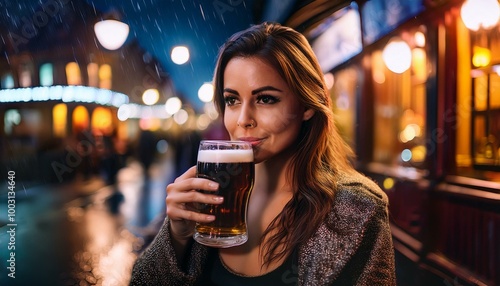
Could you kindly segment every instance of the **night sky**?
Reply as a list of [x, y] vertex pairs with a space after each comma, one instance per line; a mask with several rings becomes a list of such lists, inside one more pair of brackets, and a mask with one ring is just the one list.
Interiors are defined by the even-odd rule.
[[[126, 45], [136, 40], [142, 48], [160, 62], [164, 71], [169, 75], [173, 82], [174, 88], [182, 97], [189, 98], [194, 108], [198, 109], [203, 105], [197, 95], [198, 88], [205, 82], [211, 81], [216, 57], [219, 48], [230, 35], [254, 23], [253, 8], [253, 0], [122, 0], [19, 0], [15, 1], [5, 0], [0, 0], [0, 27], [2, 34], [0, 45], [5, 45], [5, 42], [11, 40], [4, 35], [29, 36], [30, 31], [25, 29], [27, 20], [34, 20], [38, 12], [43, 15], [44, 7], [54, 7], [52, 2], [56, 1], [64, 9], [48, 15], [47, 24], [42, 25], [39, 32], [44, 32], [43, 38], [37, 37], [31, 39], [25, 36], [26, 42], [19, 41], [16, 46], [20, 49], [53, 44], [52, 36], [59, 33], [60, 29], [70, 29], [73, 21], [82, 21], [87, 25], [94, 25], [78, 7], [83, 4], [88, 4], [94, 8], [96, 16], [117, 13], [130, 27], [130, 33]], [[189, 47], [191, 57], [189, 62], [183, 65], [175, 65], [170, 58], [170, 52], [174, 45], [184, 45]], [[71, 10], [80, 13], [80, 17], [65, 20], [65, 14], [63, 10]], [[0, 46], [1, 56], [8, 58], [13, 51], [8, 52]], [[74, 40], [75, 44], [79, 42], [79, 38]]]

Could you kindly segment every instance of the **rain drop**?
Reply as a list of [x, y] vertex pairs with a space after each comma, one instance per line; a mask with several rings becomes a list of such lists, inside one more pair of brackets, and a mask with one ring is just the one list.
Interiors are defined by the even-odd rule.
[[200, 11], [204, 21], [206, 21], [203, 9], [201, 4], [199, 5]]
[[155, 19], [155, 24], [159, 31], [160, 32], [162, 32], [162, 30], [160, 26], [157, 21], [157, 19]]

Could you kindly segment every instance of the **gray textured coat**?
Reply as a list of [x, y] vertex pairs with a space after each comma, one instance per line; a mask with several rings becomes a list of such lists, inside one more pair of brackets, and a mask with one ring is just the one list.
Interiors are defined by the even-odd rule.
[[[363, 176], [344, 177], [339, 183], [334, 205], [327, 219], [319, 227], [316, 233], [303, 245], [299, 247], [298, 272], [290, 275], [298, 275], [298, 284], [315, 286], [324, 285], [395, 285], [395, 275], [394, 252], [389, 224], [387, 205], [388, 201], [387, 197], [374, 182]], [[185, 266], [181, 268], [177, 262], [173, 248], [170, 242], [169, 219], [167, 218], [161, 229], [152, 243], [137, 260], [132, 271], [131, 285], [204, 285], [198, 280], [200, 276], [210, 248], [194, 243], [189, 251], [190, 255]], [[289, 281], [291, 277], [284, 277], [284, 282]]]

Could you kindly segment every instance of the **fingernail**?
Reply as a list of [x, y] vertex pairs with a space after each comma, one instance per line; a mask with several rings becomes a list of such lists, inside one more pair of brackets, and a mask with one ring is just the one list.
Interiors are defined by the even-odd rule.
[[224, 198], [222, 197], [216, 196], [218, 197], [213, 197], [213, 200], [216, 202], [222, 202]]
[[207, 221], [208, 220], [212, 220], [210, 221], [215, 220], [215, 216], [210, 215], [206, 216]]
[[209, 185], [209, 187], [213, 189], [217, 189], [218, 188], [218, 184], [214, 182], [210, 182]]

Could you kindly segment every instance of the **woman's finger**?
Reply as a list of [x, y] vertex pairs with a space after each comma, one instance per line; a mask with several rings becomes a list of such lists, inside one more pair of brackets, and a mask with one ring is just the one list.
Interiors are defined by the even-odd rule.
[[210, 194], [205, 194], [194, 190], [186, 192], [177, 192], [171, 195], [167, 195], [166, 202], [167, 206], [179, 204], [190, 203], [218, 204], [223, 203], [223, 197], [218, 195]]
[[205, 214], [190, 210], [187, 208], [181, 209], [183, 208], [167, 208], [167, 216], [172, 220], [176, 221], [181, 220], [185, 220], [203, 223], [211, 222], [211, 221], [215, 220], [215, 216]]
[[207, 179], [201, 178], [188, 178], [183, 180], [177, 180], [173, 183], [168, 185], [166, 189], [167, 196], [173, 193], [180, 193], [189, 192], [194, 190], [217, 191], [219, 186], [218, 183]]

